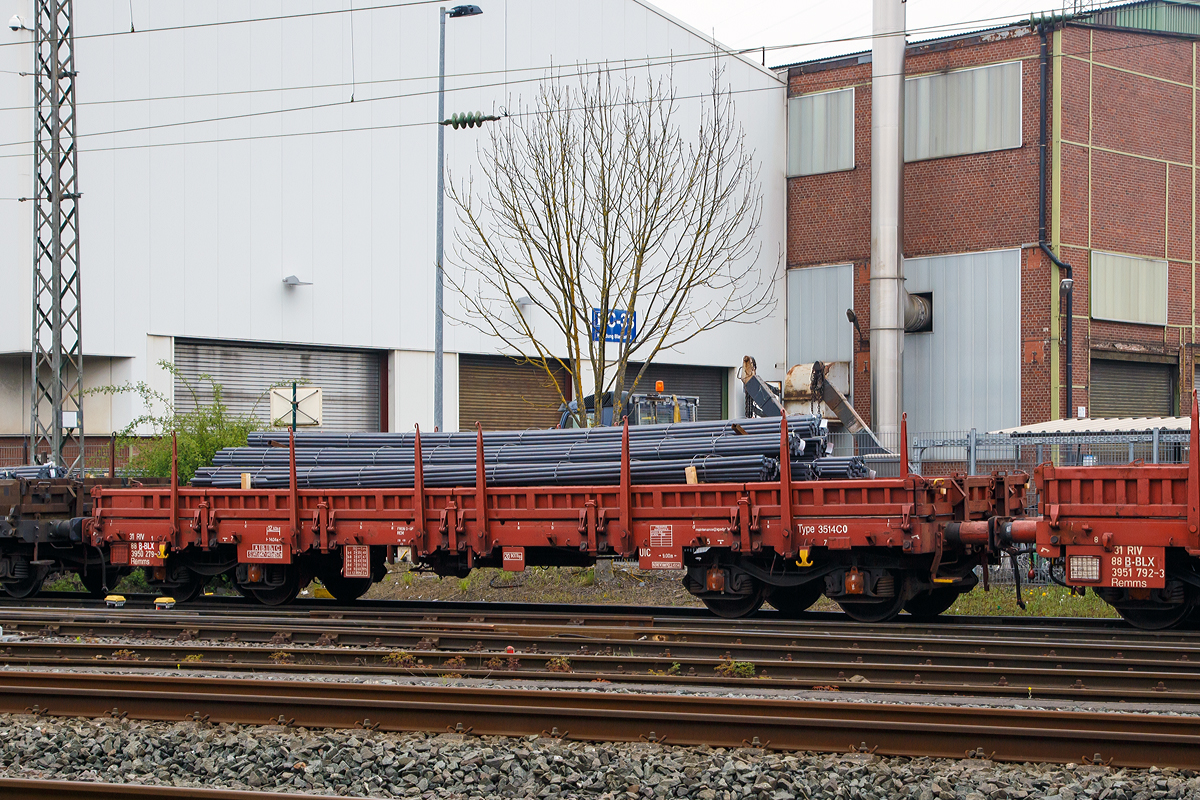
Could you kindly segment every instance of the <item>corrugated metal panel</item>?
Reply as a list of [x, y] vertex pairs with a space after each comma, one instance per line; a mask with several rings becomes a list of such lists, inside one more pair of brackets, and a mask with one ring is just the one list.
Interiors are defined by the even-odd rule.
[[[652, 363], [637, 388], [638, 393], [654, 391], [656, 381], [663, 380], [665, 393], [680, 396], [695, 396], [699, 398], [699, 420], [704, 421], [719, 420], [728, 417], [726, 395], [728, 383], [728, 369], [722, 368]], [[630, 386], [641, 365], [630, 363], [627, 370], [626, 389]]]
[[1185, 432], [1190, 430], [1190, 417], [1169, 416], [1163, 417], [1062, 419], [999, 430], [994, 433], [1023, 436], [1054, 435], [1123, 434], [1148, 432], [1157, 429], [1169, 432]]
[[[510, 357], [459, 354], [459, 431], [474, 430], [477, 421], [486, 430], [515, 430], [553, 428], [559, 423], [561, 399], [549, 376], [539, 366], [521, 363]], [[561, 371], [558, 378], [560, 384], [568, 379]]]
[[913, 161], [1017, 147], [1022, 145], [1021, 115], [1022, 111], [1021, 79], [1022, 69], [1021, 61], [907, 78], [905, 85], [905, 160]]
[[1089, 21], [1099, 25], [1194, 35], [1200, 35], [1200, 10], [1195, 3], [1159, 2], [1130, 4], [1100, 11], [1089, 17]]
[[1020, 424], [1021, 392], [1020, 357], [1020, 250], [1007, 250], [905, 260], [906, 288], [913, 293], [933, 292], [933, 331], [906, 335], [904, 339], [904, 408], [909, 416], [909, 431], [993, 430]]
[[194, 410], [198, 401], [209, 404], [213, 400], [211, 384], [200, 375], [210, 375], [222, 388], [222, 399], [233, 413], [255, 416], [270, 424], [269, 387], [282, 381], [305, 380], [323, 390], [323, 431], [378, 431], [380, 427], [380, 354], [375, 352], [247, 346], [207, 341], [175, 339], [174, 362], [180, 375], [175, 378], [174, 401], [177, 409], [184, 412]]
[[1166, 260], [1146, 259], [1092, 250], [1090, 262], [1091, 316], [1097, 319], [1165, 326], [1167, 322], [1168, 267]]
[[1174, 414], [1174, 369], [1168, 364], [1093, 358], [1091, 362], [1089, 394], [1091, 406], [1089, 410], [1090, 416], [1100, 418], [1143, 417], [1162, 417]]
[[787, 171], [789, 176], [818, 174], [854, 168], [854, 88], [791, 97], [788, 104], [788, 162]]
[[787, 311], [787, 359], [789, 366], [820, 360], [850, 362], [853, 357], [854, 328], [846, 316], [846, 309], [853, 309], [853, 266], [849, 264], [791, 269], [787, 273], [788, 306]]

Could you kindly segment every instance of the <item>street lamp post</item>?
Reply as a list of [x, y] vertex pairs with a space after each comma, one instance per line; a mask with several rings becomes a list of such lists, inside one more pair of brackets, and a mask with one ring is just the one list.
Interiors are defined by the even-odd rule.
[[[443, 266], [444, 236], [444, 125], [439, 124], [437, 135], [438, 164], [437, 183], [437, 192], [435, 308], [435, 322], [434, 343], [435, 353], [434, 376], [434, 430], [444, 430], [443, 417], [443, 364], [444, 356], [443, 333], [443, 294], [444, 272]], [[445, 7], [439, 8], [440, 26], [438, 104], [438, 120], [440, 124], [445, 118], [444, 104], [445, 84], [445, 33], [447, 16], [453, 18], [473, 16], [483, 13], [477, 5], [459, 5], [447, 11]]]

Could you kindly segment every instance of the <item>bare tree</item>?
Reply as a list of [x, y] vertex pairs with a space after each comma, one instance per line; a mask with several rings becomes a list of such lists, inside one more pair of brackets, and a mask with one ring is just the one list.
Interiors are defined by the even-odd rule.
[[[448, 192], [461, 220], [455, 257], [463, 269], [449, 278], [462, 297], [465, 311], [457, 320], [501, 341], [512, 354], [543, 369], [563, 401], [594, 395], [596, 412], [590, 423], [583, 401], [578, 404], [578, 425], [600, 424], [603, 393], [613, 389], [614, 420], [619, 418], [629, 362], [643, 362], [629, 388], [634, 391], [655, 356], [725, 324], [758, 322], [773, 310], [776, 265], [765, 277], [757, 267], [762, 200], [756, 165], [735, 118], [731, 92], [720, 87], [721, 70], [714, 70], [711, 89], [701, 97], [678, 98], [671, 75], [639, 82], [602, 70], [580, 74], [576, 84], [545, 80], [534, 103], [491, 128], [490, 140], [480, 149], [481, 186], [451, 181]], [[685, 99], [700, 103], [699, 119], [691, 137], [681, 131], [679, 103]]]

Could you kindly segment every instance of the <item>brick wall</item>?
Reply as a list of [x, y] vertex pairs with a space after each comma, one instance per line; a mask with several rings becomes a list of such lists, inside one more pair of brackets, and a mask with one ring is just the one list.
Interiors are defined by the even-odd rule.
[[[1181, 394], [1191, 389], [1195, 313], [1194, 278], [1195, 240], [1193, 198], [1195, 190], [1195, 43], [1175, 37], [1068, 27], [1061, 33], [1062, 224], [1059, 232], [1063, 256], [1074, 266], [1074, 406], [1089, 406], [1090, 358], [1112, 352], [1170, 358], [1177, 362]], [[1168, 319], [1165, 327], [1090, 319], [1089, 251], [1104, 250], [1168, 261]]]
[[[1088, 405], [1089, 359], [1106, 351], [1141, 352], [1178, 358], [1181, 392], [1191, 389], [1195, 339], [1195, 256], [1195, 46], [1192, 41], [1163, 36], [1067, 27], [1062, 31], [1059, 64], [1063, 90], [1058, 102], [1062, 143], [1058, 150], [1060, 226], [1047, 237], [1061, 242], [1060, 257], [1074, 266], [1074, 405]], [[1021, 272], [1022, 423], [1048, 420], [1052, 412], [1051, 353], [1064, 328], [1053, 330], [1051, 302], [1058, 289], [1050, 259], [1030, 245], [1038, 241], [1038, 172], [1040, 109], [1040, 37], [1027, 28], [910, 47], [906, 67], [909, 75], [1018, 59], [1022, 60], [1023, 142], [1021, 148], [911, 163], [905, 167], [904, 252], [908, 257], [1022, 247]], [[788, 179], [788, 266], [793, 268], [848, 261], [855, 264], [855, 308], [864, 330], [869, 330], [871, 64], [852, 58], [797, 67], [789, 71], [790, 94], [855, 86], [855, 168], [844, 172]], [[1088, 258], [1092, 248], [1169, 260], [1169, 319], [1167, 328], [1090, 320]], [[866, 348], [860, 348], [855, 379], [856, 408], [869, 419], [869, 371]], [[1059, 407], [1065, 415], [1065, 341], [1059, 373]]]

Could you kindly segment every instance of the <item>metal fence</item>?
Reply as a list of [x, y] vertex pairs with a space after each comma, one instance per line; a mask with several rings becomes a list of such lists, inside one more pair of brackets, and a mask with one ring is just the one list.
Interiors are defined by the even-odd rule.
[[[107, 474], [115, 456], [115, 467], [119, 470], [128, 463], [133, 454], [133, 445], [124, 443], [114, 445], [107, 439], [88, 439], [85, 448], [86, 471], [90, 475], [100, 475]], [[0, 444], [0, 468], [30, 464], [31, 460], [27, 444]], [[74, 458], [75, 450], [73, 446], [67, 449], [66, 456], [69, 461]], [[39, 450], [39, 460], [43, 460], [49, 453], [48, 449], [43, 448]]]
[[986, 474], [994, 471], [1031, 470], [1039, 464], [1049, 462], [1062, 466], [1118, 465], [1139, 462], [1162, 464], [1187, 463], [1189, 433], [1185, 431], [1155, 429], [1150, 431], [1107, 434], [1033, 435], [982, 434], [976, 431], [922, 433], [911, 438], [910, 445], [910, 468], [917, 474], [933, 476], [955, 473]]

